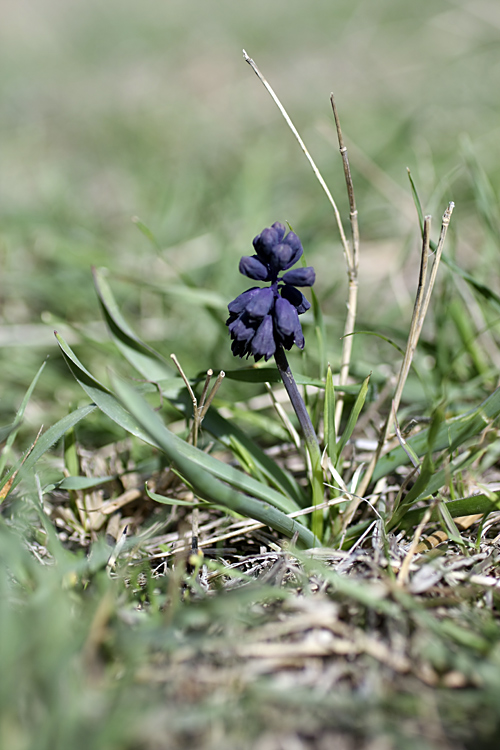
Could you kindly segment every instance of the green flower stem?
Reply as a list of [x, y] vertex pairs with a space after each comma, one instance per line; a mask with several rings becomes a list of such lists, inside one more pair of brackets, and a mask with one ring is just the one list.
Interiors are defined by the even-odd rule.
[[[302, 429], [304, 439], [311, 463], [312, 500], [314, 507], [324, 502], [324, 492], [323, 473], [321, 463], [321, 452], [319, 442], [304, 401], [293, 376], [283, 348], [279, 346], [275, 353], [275, 361], [282, 380]], [[319, 540], [323, 538], [323, 510], [317, 510], [312, 512], [312, 531]]]

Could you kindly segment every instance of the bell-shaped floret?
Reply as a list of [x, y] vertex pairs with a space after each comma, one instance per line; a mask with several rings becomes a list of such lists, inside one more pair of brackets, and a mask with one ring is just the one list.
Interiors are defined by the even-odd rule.
[[290, 262], [293, 252], [291, 248], [288, 244], [284, 243], [280, 243], [274, 247], [273, 251], [270, 257], [270, 264], [275, 268], [280, 271], [285, 269], [289, 267]]
[[255, 335], [255, 327], [248, 320], [245, 314], [230, 323], [228, 327], [232, 338], [242, 341], [248, 341]]
[[307, 267], [303, 268], [294, 269], [285, 273], [281, 279], [286, 283], [295, 286], [312, 286], [315, 281], [315, 270], [311, 267]]
[[230, 314], [234, 315], [238, 315], [245, 310], [247, 306], [254, 296], [261, 291], [261, 287], [254, 287], [248, 290], [247, 290], [241, 294], [231, 302], [228, 305], [228, 309]]
[[268, 267], [256, 256], [245, 256], [241, 258], [239, 265], [239, 272], [250, 278], [261, 281], [266, 281], [270, 280], [270, 273]]
[[246, 307], [246, 311], [249, 316], [253, 318], [262, 318], [270, 312], [274, 301], [274, 293], [272, 287], [266, 287], [259, 290], [258, 294], [254, 295]]
[[251, 350], [257, 362], [260, 358], [264, 357], [266, 361], [276, 352], [276, 345], [273, 333], [273, 320], [271, 315], [266, 315], [256, 331], [251, 343]]
[[276, 300], [275, 309], [275, 321], [278, 332], [283, 336], [289, 336], [294, 333], [297, 325], [300, 325], [296, 308], [285, 299], [280, 297]]
[[253, 243], [255, 249], [259, 257], [266, 263], [273, 250], [274, 246], [280, 243], [284, 235], [285, 231], [284, 225], [276, 221], [272, 226], [272, 227], [264, 229], [261, 233], [254, 238]]
[[290, 259], [285, 266], [282, 266], [283, 271], [285, 271], [298, 261], [298, 260], [302, 255], [303, 251], [301, 243], [295, 232], [289, 232], [283, 241], [283, 245], [288, 245], [291, 251], [290, 255]]
[[296, 308], [285, 299], [280, 297], [276, 302], [275, 309], [275, 320], [276, 332], [284, 348], [290, 350], [294, 343], [301, 349], [304, 347], [304, 339], [301, 326]]
[[296, 309], [299, 315], [309, 310], [311, 306], [309, 302], [299, 290], [293, 286], [286, 284], [281, 289], [280, 293], [282, 297], [290, 302]]
[[290, 247], [292, 251], [290, 258], [286, 266], [283, 266], [283, 270], [285, 270], [293, 265], [299, 260], [303, 253], [303, 249], [300, 240], [294, 232], [289, 232], [282, 242]]

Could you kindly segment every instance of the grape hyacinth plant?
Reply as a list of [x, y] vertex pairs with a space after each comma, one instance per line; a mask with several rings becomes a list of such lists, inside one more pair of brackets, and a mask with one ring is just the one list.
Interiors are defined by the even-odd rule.
[[[266, 287], [252, 287], [241, 294], [228, 305], [229, 316], [226, 322], [232, 339], [232, 353], [240, 358], [253, 356], [256, 362], [263, 358], [267, 361], [273, 356], [301, 427], [311, 462], [313, 505], [321, 504], [324, 495], [319, 442], [303, 399], [289, 366], [284, 350], [290, 350], [295, 343], [302, 350], [305, 343], [299, 316], [310, 308], [310, 304], [298, 287], [311, 287], [315, 281], [315, 272], [312, 266], [289, 270], [303, 255], [302, 245], [296, 234], [290, 230], [285, 237], [286, 227], [277, 221], [271, 227], [264, 230], [252, 240], [256, 255], [242, 257], [239, 266], [240, 273], [254, 280], [271, 283]], [[313, 512], [312, 532], [321, 539], [323, 518], [321, 510]]]

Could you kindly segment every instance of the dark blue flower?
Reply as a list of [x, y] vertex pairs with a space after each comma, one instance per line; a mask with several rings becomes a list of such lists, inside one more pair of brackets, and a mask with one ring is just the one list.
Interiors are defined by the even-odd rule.
[[304, 337], [298, 316], [310, 308], [310, 304], [296, 286], [313, 286], [315, 279], [315, 273], [312, 267], [300, 268], [288, 271], [302, 257], [303, 249], [299, 239], [292, 231], [285, 235], [286, 230], [283, 224], [277, 222], [264, 230], [252, 240], [256, 255], [242, 257], [238, 268], [242, 274], [256, 281], [271, 282], [269, 287], [253, 287], [242, 293], [228, 305], [229, 317], [226, 322], [232, 339], [232, 352], [236, 357], [253, 356], [256, 361], [264, 357], [266, 361], [275, 353], [277, 347], [282, 346], [288, 351], [295, 343], [301, 350], [304, 346]]

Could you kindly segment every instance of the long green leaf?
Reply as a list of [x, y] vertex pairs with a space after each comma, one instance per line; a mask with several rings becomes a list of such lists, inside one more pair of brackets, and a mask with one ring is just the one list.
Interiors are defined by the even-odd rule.
[[187, 455], [178, 450], [178, 444], [173, 435], [162, 422], [159, 417], [136, 391], [122, 381], [115, 380], [114, 385], [120, 400], [141, 426], [161, 448], [195, 490], [200, 497], [216, 504], [225, 506], [232, 511], [257, 520], [290, 538], [296, 533], [301, 543], [308, 547], [317, 546], [318, 542], [309, 530], [269, 504], [248, 496], [236, 491], [211, 475], [203, 468], [191, 461]]
[[131, 364], [149, 381], [154, 382], [172, 378], [173, 370], [154, 349], [141, 342], [122, 316], [107, 282], [101, 273], [95, 267], [93, 270], [94, 282], [103, 314], [107, 325], [117, 347]]
[[[495, 493], [493, 499], [490, 495], [479, 494], [457, 499], [446, 503], [446, 508], [449, 512], [452, 518], [480, 514], [486, 514], [500, 509], [500, 494]], [[417, 525], [422, 519], [427, 509], [424, 507], [408, 511], [400, 523], [401, 529], [408, 529]], [[436, 507], [431, 514], [430, 521], [439, 521], [439, 511]]]
[[[296, 511], [300, 508], [293, 499], [282, 494], [244, 474], [240, 471], [188, 444], [175, 435], [170, 434], [178, 452], [205, 471], [237, 488], [271, 504], [287, 513]], [[125, 409], [112, 392], [95, 379], [84, 367], [71, 349], [61, 336], [57, 335], [58, 342], [69, 368], [77, 381], [92, 400], [104, 413], [128, 432], [148, 443], [160, 447], [132, 414]]]
[[352, 435], [361, 411], [364, 405], [368, 391], [370, 377], [370, 374], [363, 382], [360, 388], [355, 402], [348, 419], [346, 426], [337, 446], [337, 455], [340, 456], [345, 446]]
[[335, 425], [335, 389], [333, 383], [332, 368], [328, 364], [325, 388], [324, 413], [324, 439], [328, 455], [334, 466], [336, 465], [338, 453], [337, 448], [337, 439]]
[[[46, 362], [43, 362], [31, 383], [22, 401], [7, 437], [6, 444], [0, 457], [0, 475], [3, 473], [7, 459], [9, 450], [12, 446], [16, 437], [23, 418], [25, 410], [46, 364]], [[3, 481], [0, 485], [3, 486]]]
[[173, 497], [167, 496], [163, 496], [156, 493], [149, 489], [146, 484], [146, 492], [148, 496], [155, 502], [166, 505], [173, 506], [173, 505], [191, 507], [189, 508], [208, 507], [212, 505], [204, 501], [202, 502], [183, 500]]
[[[282, 380], [276, 367], [246, 367], [235, 370], [225, 371], [226, 377], [232, 380], [253, 383], [263, 383], [267, 382], [274, 383], [278, 383]], [[294, 378], [297, 384], [309, 386], [321, 389], [325, 389], [325, 382], [319, 379], [306, 376], [294, 371]], [[337, 390], [354, 395], [358, 392], [360, 386], [354, 385], [347, 385], [345, 386], [336, 386]]]
[[61, 419], [41, 435], [27, 456], [23, 463], [19, 462], [5, 477], [3, 482], [4, 486], [10, 478], [15, 475], [11, 486], [10, 491], [16, 486], [24, 474], [32, 468], [45, 452], [65, 434], [65, 432], [91, 413], [95, 408], [94, 403], [78, 409]]
[[73, 490], [84, 490], [99, 486], [108, 482], [115, 480], [117, 476], [111, 475], [113, 476], [90, 477], [84, 476], [69, 476], [59, 481], [44, 487], [44, 492], [49, 492], [55, 489]]

